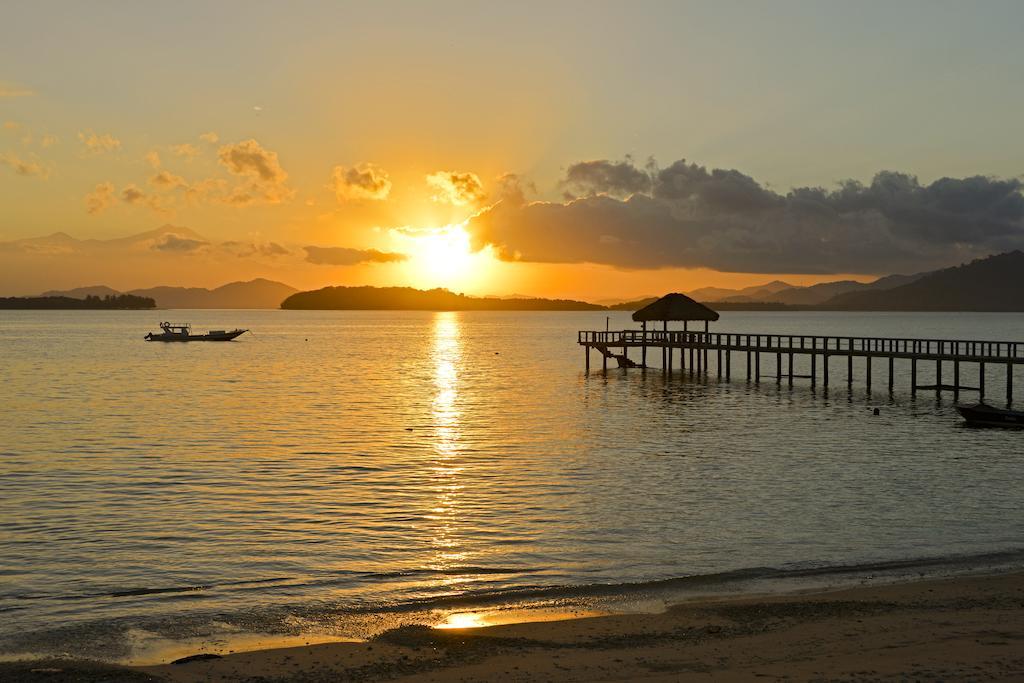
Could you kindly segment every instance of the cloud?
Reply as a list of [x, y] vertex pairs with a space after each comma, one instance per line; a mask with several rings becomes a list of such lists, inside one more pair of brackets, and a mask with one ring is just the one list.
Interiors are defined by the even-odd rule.
[[[564, 202], [498, 203], [477, 213], [467, 225], [476, 249], [491, 243], [503, 259], [558, 263], [591, 262], [629, 269], [704, 267], [733, 272], [770, 273], [864, 273], [911, 272], [948, 265], [995, 252], [1024, 247], [1024, 199], [1021, 180], [985, 177], [945, 178], [923, 185], [912, 175], [882, 170], [868, 185], [846, 180], [834, 188], [802, 187], [780, 195], [737, 170], [707, 168], [681, 160], [664, 169], [653, 167], [588, 166], [585, 172], [573, 174], [575, 190], [587, 187], [588, 195]], [[649, 186], [622, 199], [613, 196], [644, 185], [638, 174], [648, 174]]]
[[216, 144], [219, 140], [219, 135], [215, 132], [207, 132], [199, 135], [199, 139], [204, 142], [211, 144]]
[[355, 200], [383, 200], [387, 198], [392, 186], [389, 175], [384, 169], [369, 163], [363, 163], [351, 168], [347, 168], [343, 166], [335, 166], [332, 171], [331, 186], [336, 195], [338, 201]]
[[389, 252], [384, 252], [373, 249], [358, 249], [343, 247], [330, 247], [306, 246], [304, 248], [307, 254], [306, 261], [314, 264], [347, 266], [365, 263], [388, 263], [405, 261], [408, 257], [404, 254]]
[[119, 150], [121, 147], [121, 142], [108, 133], [100, 135], [90, 130], [78, 133], [78, 138], [85, 147], [88, 153], [93, 154], [100, 154]]
[[144, 157], [145, 161], [154, 169], [158, 169], [161, 168], [162, 162], [159, 152], [156, 150], [150, 150]]
[[183, 143], [181, 144], [172, 145], [170, 148], [174, 155], [185, 158], [189, 160], [193, 159], [201, 154], [201, 150], [196, 146], [190, 143]]
[[169, 190], [179, 188], [184, 188], [188, 187], [188, 183], [180, 176], [178, 176], [162, 168], [149, 179], [149, 183], [156, 187]]
[[219, 162], [233, 174], [248, 179], [248, 182], [233, 189], [224, 200], [228, 204], [243, 206], [257, 202], [278, 203], [290, 198], [294, 193], [287, 185], [288, 175], [281, 166], [276, 153], [265, 149], [253, 138], [239, 143], [222, 146], [218, 152]]
[[457, 206], [463, 206], [480, 202], [486, 197], [479, 177], [475, 174], [470, 172], [439, 171], [426, 175], [426, 184], [434, 193], [431, 198], [436, 202], [447, 203]]
[[86, 209], [89, 214], [98, 214], [115, 204], [117, 200], [114, 194], [115, 188], [112, 182], [104, 182], [99, 184], [95, 187], [94, 191], [86, 195], [85, 200]]
[[533, 194], [537, 194], [537, 189], [535, 184], [519, 175], [512, 173], [507, 173], [497, 178], [496, 182], [497, 188], [496, 195], [499, 200], [519, 206], [525, 204], [527, 200], [526, 197], [527, 193]]
[[272, 258], [291, 254], [290, 250], [279, 244], [274, 242], [266, 242], [256, 241], [250, 242], [232, 241], [228, 241], [220, 244], [219, 246], [229, 252], [239, 257], [263, 256]]
[[48, 148], [54, 146], [59, 143], [59, 139], [56, 135], [50, 134], [44, 134], [40, 139], [40, 145], [44, 148]]
[[130, 184], [122, 189], [121, 196], [121, 201], [126, 204], [134, 206], [141, 205], [149, 208], [158, 213], [171, 213], [173, 210], [164, 204], [168, 197], [148, 193], [134, 184]]
[[207, 241], [174, 234], [165, 234], [152, 244], [151, 249], [157, 251], [173, 253], [191, 253], [209, 245]]
[[627, 157], [623, 162], [611, 162], [607, 160], [586, 161], [573, 164], [569, 167], [561, 184], [566, 190], [567, 200], [583, 195], [605, 194], [621, 197], [627, 197], [632, 194], [650, 191], [652, 180], [649, 170], [643, 170], [634, 166], [631, 159]]
[[276, 153], [266, 150], [253, 138], [233, 145], [226, 145], [220, 148], [219, 153], [220, 162], [231, 172], [238, 175], [257, 177], [261, 182], [274, 183], [283, 183], [287, 178], [287, 174], [280, 166]]
[[[190, 204], [198, 204], [208, 200], [220, 201], [227, 203], [228, 183], [222, 179], [216, 178], [209, 178], [189, 183], [181, 179], [185, 184], [181, 186], [186, 201]], [[179, 177], [169, 174], [162, 179], [174, 179]], [[153, 177], [151, 182], [157, 178]]]
[[134, 204], [142, 202], [146, 199], [147, 195], [141, 190], [133, 184], [127, 186], [122, 190], [121, 197], [122, 201], [129, 204]]
[[30, 89], [8, 82], [0, 82], [0, 98], [17, 98], [34, 96], [36, 93]]
[[0, 165], [4, 165], [10, 168], [18, 175], [29, 177], [35, 176], [44, 179], [48, 178], [50, 171], [35, 161], [23, 159], [12, 152], [0, 153]]

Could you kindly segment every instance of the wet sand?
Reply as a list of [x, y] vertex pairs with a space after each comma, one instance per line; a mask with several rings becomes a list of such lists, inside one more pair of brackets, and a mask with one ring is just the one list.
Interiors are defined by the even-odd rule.
[[226, 657], [150, 667], [84, 669], [64, 661], [0, 667], [0, 679], [16, 681], [164, 680], [185, 683], [204, 681], [426, 681], [453, 682], [492, 680], [527, 681], [656, 681], [785, 679], [792, 680], [1024, 680], [1024, 572], [993, 576], [975, 576], [794, 595], [705, 599], [679, 605], [662, 614], [608, 616], [471, 629], [440, 630], [414, 626], [389, 631], [368, 643], [336, 643], [233, 654]]

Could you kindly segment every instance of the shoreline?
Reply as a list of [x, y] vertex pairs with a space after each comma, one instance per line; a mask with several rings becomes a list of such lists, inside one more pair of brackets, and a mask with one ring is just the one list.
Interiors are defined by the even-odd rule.
[[758, 678], [887, 680], [911, 677], [979, 680], [1024, 677], [1024, 570], [1005, 573], [966, 575], [785, 594], [747, 594], [686, 600], [659, 614], [620, 614], [469, 628], [399, 627], [362, 642], [336, 642], [257, 650], [194, 660], [187, 663], [129, 667], [51, 660], [0, 664], [0, 677], [9, 681], [100, 680], [172, 681], [178, 683], [218, 680], [329, 681], [334, 680], [399, 681], [534, 680], [597, 681], [742, 680]]

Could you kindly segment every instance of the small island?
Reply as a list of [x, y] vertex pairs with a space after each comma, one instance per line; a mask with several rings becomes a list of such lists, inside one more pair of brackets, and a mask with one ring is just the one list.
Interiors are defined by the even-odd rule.
[[0, 298], [0, 309], [7, 310], [146, 310], [155, 308], [156, 304], [153, 298], [123, 294], [100, 297], [91, 295], [84, 298], [74, 298], [66, 296], [14, 297]]
[[282, 302], [281, 308], [295, 310], [411, 310], [456, 311], [486, 310], [497, 311], [584, 311], [605, 310], [605, 306], [579, 301], [562, 299], [474, 297], [455, 293], [443, 288], [424, 290], [407, 287], [375, 287], [369, 286], [351, 287], [337, 286], [293, 294]]

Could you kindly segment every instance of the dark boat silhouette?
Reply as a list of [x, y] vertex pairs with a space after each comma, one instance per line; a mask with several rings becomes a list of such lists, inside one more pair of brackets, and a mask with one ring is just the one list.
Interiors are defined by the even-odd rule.
[[219, 330], [214, 330], [204, 334], [193, 334], [189, 324], [174, 324], [162, 321], [159, 325], [162, 331], [161, 333], [149, 333], [143, 338], [147, 341], [178, 342], [203, 341], [231, 341], [247, 331], [246, 329], [237, 329], [229, 331]]
[[971, 405], [960, 405], [954, 406], [967, 422], [968, 426], [987, 427], [1024, 428], [1024, 411], [1018, 411], [996, 408], [983, 403], [979, 403]]

